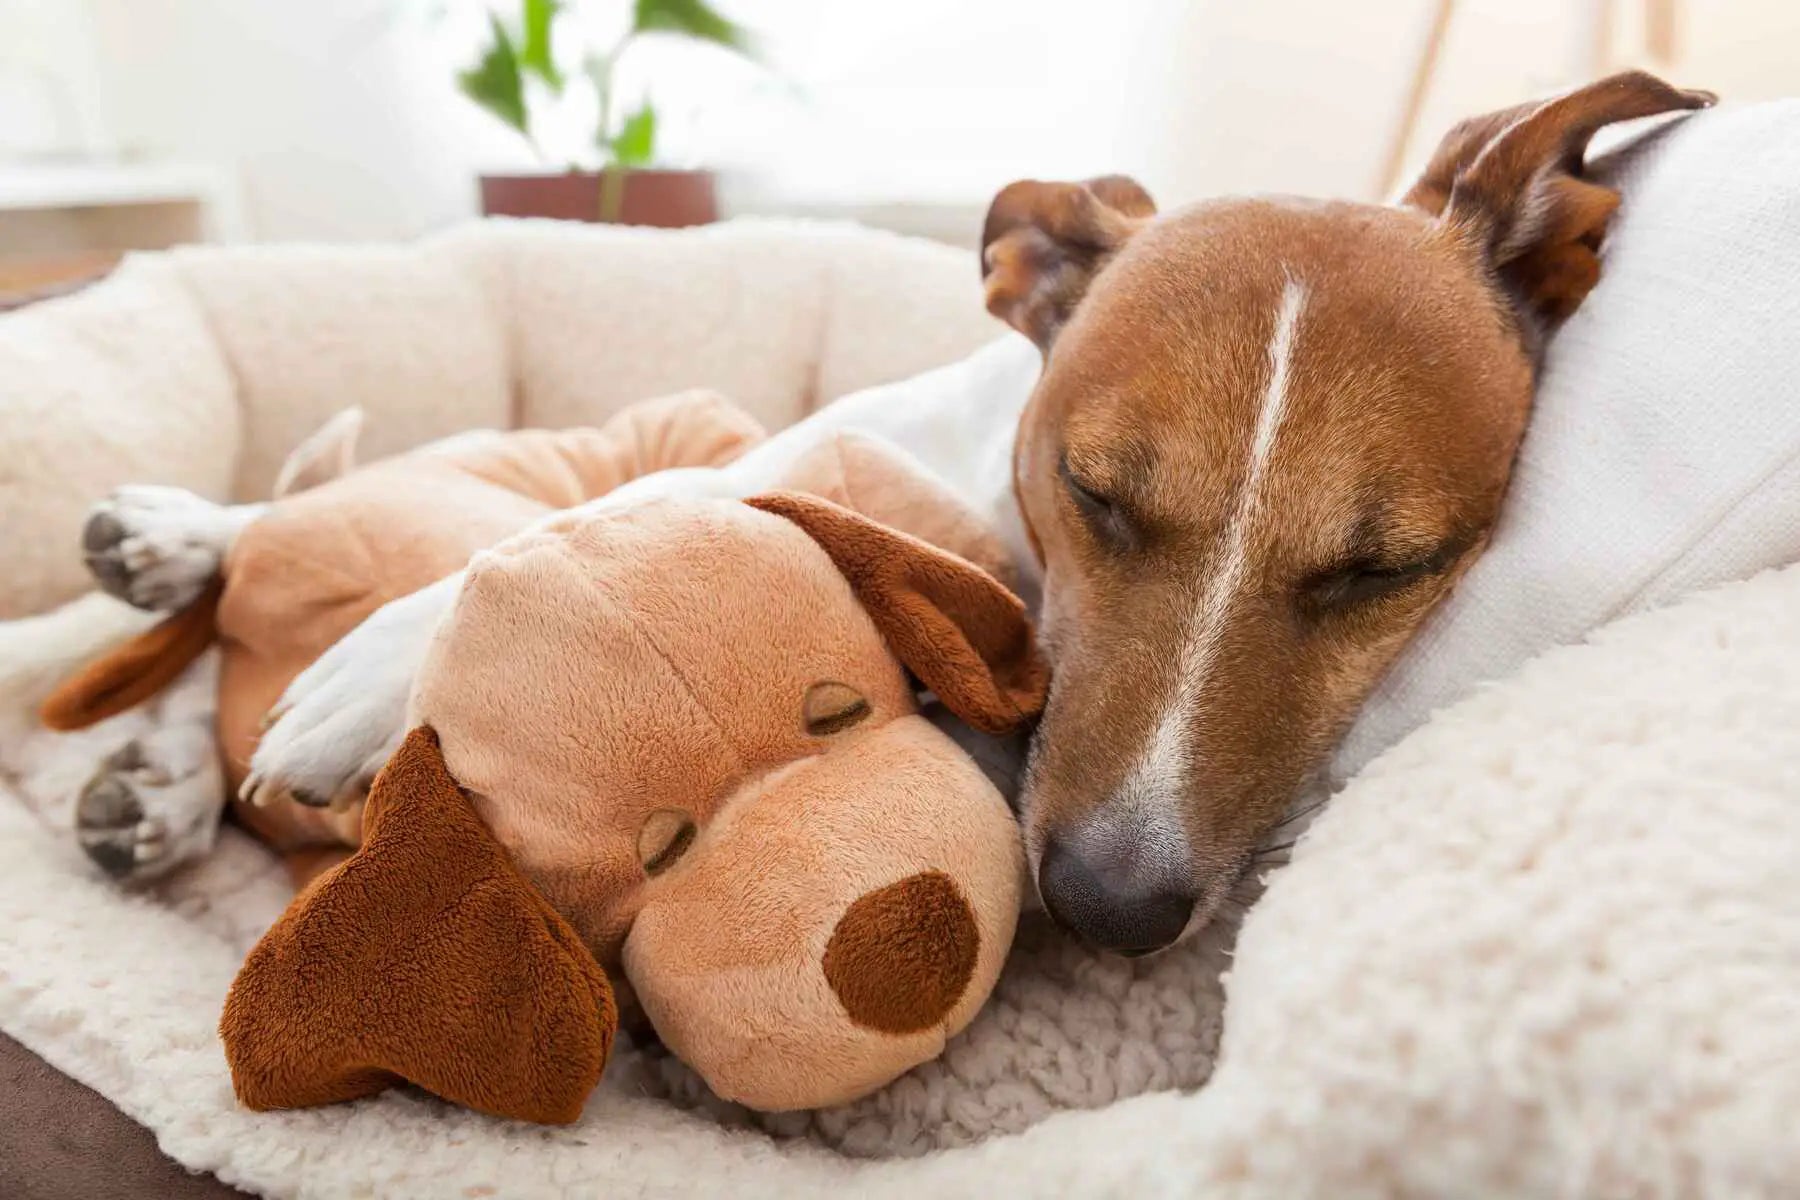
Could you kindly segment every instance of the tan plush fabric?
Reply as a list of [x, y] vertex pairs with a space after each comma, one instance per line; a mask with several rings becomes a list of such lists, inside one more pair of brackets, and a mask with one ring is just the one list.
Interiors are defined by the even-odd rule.
[[871, 523], [848, 509], [799, 493], [779, 493], [752, 498], [751, 505], [793, 521], [826, 550], [895, 653], [929, 691], [972, 727], [997, 736], [1017, 728], [1041, 709], [1050, 681], [1047, 666], [1036, 650], [1024, 605], [1017, 597], [996, 587], [991, 577], [931, 548], [908, 534]]
[[[762, 436], [754, 420], [709, 392], [637, 404], [600, 429], [473, 434], [376, 463], [279, 499], [237, 535], [213, 604], [221, 650], [218, 715], [228, 785], [239, 783], [267, 712], [290, 679], [379, 604], [469, 564], [466, 580], [414, 688], [418, 731], [377, 782], [363, 820], [298, 804], [239, 811], [247, 824], [282, 851], [362, 845], [306, 888], [248, 960], [222, 1027], [239, 1095], [254, 1108], [305, 1106], [365, 1096], [403, 1079], [480, 1110], [553, 1123], [575, 1119], [612, 1037], [610, 988], [598, 1043], [588, 984], [610, 970], [668, 1044], [724, 1097], [771, 1111], [849, 1102], [940, 1053], [991, 993], [1015, 929], [1023, 870], [1018, 828], [983, 770], [916, 709], [914, 678], [968, 723], [1004, 734], [1040, 710], [1048, 681], [1021, 601], [977, 564], [839, 504], [802, 493], [555, 512], [659, 468], [722, 464]], [[793, 472], [912, 530], [935, 531], [985, 557], [994, 549], [956, 499], [896, 451], [845, 436]], [[97, 712], [108, 695], [192, 659], [190, 609], [122, 647], [52, 697], [54, 711]], [[349, 455], [336, 423], [281, 470], [283, 479], [321, 479]]]
[[822, 442], [795, 462], [784, 482], [785, 488], [829, 500], [889, 528], [950, 551], [977, 565], [1005, 583], [1014, 584], [1015, 566], [993, 530], [943, 483], [920, 472], [916, 464], [883, 439], [847, 431]]
[[[666, 1042], [726, 1097], [771, 1110], [847, 1102], [937, 1054], [994, 989], [1019, 910], [1023, 858], [1012, 814], [975, 763], [916, 711], [908, 670], [967, 718], [999, 730], [1042, 704], [1045, 678], [1018, 598], [970, 563], [817, 498], [787, 493], [757, 502], [665, 502], [561, 520], [481, 553], [418, 681], [415, 735], [375, 785], [357, 854], [313, 883], [251, 955], [227, 1005], [223, 1033], [240, 1097], [260, 1108], [315, 1105], [368, 1094], [402, 1078], [482, 1111], [552, 1122], [575, 1119], [610, 1043], [610, 989], [597, 1042], [589, 983], [615, 971]], [[366, 599], [346, 586], [360, 564], [437, 554], [436, 538], [480, 534], [482, 499], [506, 525], [518, 495], [473, 493], [462, 507], [443, 455], [415, 453], [286, 501], [240, 540], [275, 526], [284, 552], [321, 533], [310, 561], [289, 553], [281, 569], [253, 573], [234, 555], [221, 627], [300, 647]], [[515, 434], [488, 442], [478, 462], [515, 467], [546, 452], [541, 439]], [[371, 555], [329, 510], [337, 506], [399, 524]], [[223, 704], [244, 705], [228, 642]], [[873, 579], [861, 565], [874, 553], [894, 567]], [[326, 593], [282, 586], [309, 571]], [[878, 494], [898, 498], [901, 481], [888, 476]]]
[[907, 377], [961, 356], [995, 336], [963, 252], [846, 226], [757, 220], [688, 231], [601, 229], [554, 222], [476, 222], [406, 247], [202, 247], [132, 258], [114, 277], [80, 294], [0, 316], [0, 524], [8, 532], [8, 570], [0, 580], [0, 618], [29, 615], [71, 598], [90, 586], [75, 545], [87, 506], [121, 483], [172, 483], [214, 498], [264, 499], [284, 455], [329, 415], [355, 403], [368, 413], [367, 457], [379, 457], [469, 428], [597, 426], [636, 400], [692, 387], [716, 387], [773, 430], [846, 391]]
[[265, 715], [293, 676], [377, 607], [459, 569], [471, 556], [556, 509], [580, 503], [637, 476], [666, 467], [722, 464], [762, 437], [760, 427], [715, 393], [695, 392], [633, 406], [599, 429], [497, 433], [457, 439], [452, 445], [377, 462], [324, 487], [285, 498], [240, 536], [227, 562], [217, 624], [225, 650], [221, 666], [220, 738], [228, 786], [240, 784]]
[[[934, 1055], [972, 1018], [996, 980], [1019, 908], [1022, 863], [1017, 831], [1003, 800], [972, 761], [916, 712], [908, 671], [966, 719], [997, 728], [1015, 725], [1042, 703], [1044, 676], [1020, 602], [976, 566], [823, 500], [785, 493], [755, 501], [655, 502], [617, 513], [571, 517], [480, 554], [415, 686], [414, 719], [439, 731], [448, 767], [525, 871], [631, 990], [662, 1038], [722, 1096], [770, 1111], [851, 1100]], [[930, 871], [949, 879], [958, 900], [929, 904], [942, 890], [901, 888], [868, 905], [883, 916], [843, 925], [852, 907]], [[851, 998], [904, 989], [920, 998], [900, 1026]], [[647, 832], [685, 825], [692, 843], [665, 871], [651, 867], [667, 839]], [[849, 717], [812, 728], [807, 701], [824, 687]], [[823, 965], [835, 941], [841, 960], [881, 974], [835, 982]], [[911, 492], [915, 507], [944, 501], [923, 481]], [[874, 553], [893, 569], [872, 579], [860, 567]], [[874, 492], [898, 502], [902, 484], [890, 474]]]

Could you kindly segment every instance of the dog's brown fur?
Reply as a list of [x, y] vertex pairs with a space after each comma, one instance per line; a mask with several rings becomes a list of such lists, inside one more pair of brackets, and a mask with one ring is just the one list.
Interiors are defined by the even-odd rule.
[[[1017, 494], [1046, 571], [1043, 635], [1056, 671], [1023, 801], [1028, 839], [1050, 910], [1099, 942], [1134, 951], [1161, 945], [1214, 911], [1388, 664], [1474, 559], [1494, 522], [1529, 411], [1542, 333], [1579, 305], [1600, 276], [1597, 250], [1618, 195], [1582, 176], [1582, 153], [1598, 128], [1617, 120], [1703, 106], [1712, 98], [1629, 73], [1558, 98], [1467, 121], [1447, 137], [1419, 183], [1398, 207], [1276, 199], [1221, 199], [1156, 219], [1148, 195], [1130, 180], [1011, 185], [994, 200], [983, 240], [989, 307], [1042, 347], [1046, 368], [1022, 424], [1015, 461]], [[1134, 919], [1147, 897], [1168, 899], [1185, 918]], [[1074, 873], [1050, 865], [1059, 855], [1081, 861]]]

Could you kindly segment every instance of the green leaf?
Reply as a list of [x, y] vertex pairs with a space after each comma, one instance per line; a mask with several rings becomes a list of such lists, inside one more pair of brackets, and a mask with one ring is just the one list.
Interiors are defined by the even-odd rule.
[[643, 167], [654, 158], [657, 117], [652, 105], [647, 99], [639, 108], [627, 117], [611, 144], [614, 164], [621, 167]]
[[752, 57], [756, 49], [747, 31], [719, 13], [705, 0], [636, 0], [632, 33], [667, 33], [681, 35], [709, 42]]
[[519, 132], [526, 133], [528, 121], [518, 55], [510, 36], [497, 17], [490, 14], [492, 41], [475, 66], [460, 73], [457, 78], [460, 89], [470, 99]]
[[522, 0], [522, 39], [518, 51], [518, 60], [522, 69], [538, 77], [555, 92], [560, 93], [564, 85], [564, 78], [554, 62], [552, 31], [555, 17], [563, 8], [560, 0]]

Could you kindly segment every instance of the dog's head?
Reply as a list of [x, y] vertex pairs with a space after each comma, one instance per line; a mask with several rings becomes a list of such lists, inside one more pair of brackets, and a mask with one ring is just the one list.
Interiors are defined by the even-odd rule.
[[1009, 185], [992, 203], [982, 253], [989, 307], [1043, 348], [1046, 366], [1021, 427], [1015, 466], [1019, 499], [1045, 569], [1044, 640], [1055, 674], [1024, 794], [1027, 844], [1047, 907], [1065, 924], [1103, 946], [1137, 952], [1165, 946], [1214, 912], [1387, 665], [1478, 554], [1495, 519], [1530, 406], [1544, 332], [1578, 306], [1599, 278], [1598, 246], [1619, 196], [1582, 175], [1589, 138], [1608, 123], [1707, 104], [1712, 99], [1633, 72], [1549, 100], [1466, 121], [1444, 140], [1422, 178], [1396, 207], [1272, 198], [1218, 200], [1158, 218], [1145, 191], [1126, 179]]

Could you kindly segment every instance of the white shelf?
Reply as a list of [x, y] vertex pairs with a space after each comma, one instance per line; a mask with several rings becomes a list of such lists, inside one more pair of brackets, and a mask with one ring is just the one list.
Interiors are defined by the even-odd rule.
[[128, 221], [133, 210], [181, 214], [193, 240], [236, 241], [244, 237], [236, 183], [228, 171], [201, 164], [0, 163], [0, 219], [53, 216], [58, 214], [91, 216], [111, 212]]
[[111, 206], [205, 200], [219, 193], [226, 185], [223, 173], [210, 168], [178, 165], [163, 166], [47, 165], [0, 165], [0, 210]]

